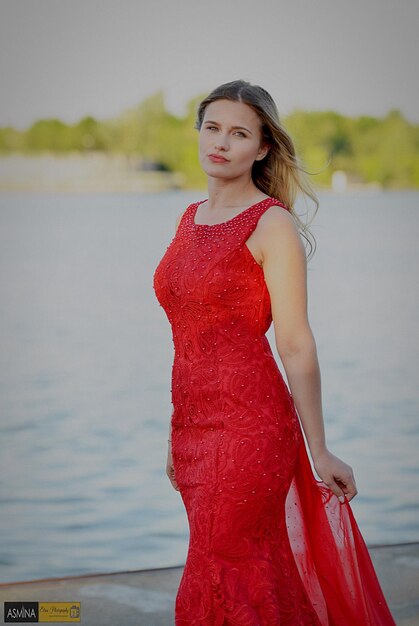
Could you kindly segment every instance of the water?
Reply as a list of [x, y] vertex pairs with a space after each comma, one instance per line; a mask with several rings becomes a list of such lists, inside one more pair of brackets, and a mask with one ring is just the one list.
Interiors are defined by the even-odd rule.
[[[107, 195], [3, 194], [0, 199], [0, 527], [0, 582], [177, 565], [185, 563], [188, 541], [188, 524], [180, 495], [171, 486], [165, 474], [170, 413], [171, 335], [168, 323], [152, 292], [152, 274], [173, 234], [176, 216], [192, 201], [206, 194], [180, 192], [157, 195]], [[319, 248], [309, 266], [309, 314], [318, 349], [322, 375], [324, 411], [329, 448], [354, 468], [359, 493], [351, 505], [368, 544], [419, 541], [417, 484], [419, 469], [419, 403], [417, 379], [418, 333], [417, 249], [419, 214], [419, 193], [403, 192], [343, 195], [324, 194], [313, 228]]]

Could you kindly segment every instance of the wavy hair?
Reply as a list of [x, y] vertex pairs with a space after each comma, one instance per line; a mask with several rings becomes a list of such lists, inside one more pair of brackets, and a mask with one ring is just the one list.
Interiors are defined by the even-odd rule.
[[[243, 80], [236, 80], [223, 84], [216, 88], [206, 97], [202, 100], [198, 108], [195, 128], [201, 129], [206, 107], [212, 102], [223, 99], [244, 103], [252, 108], [258, 116], [261, 122], [261, 130], [264, 143], [268, 144], [270, 148], [264, 159], [255, 162], [252, 169], [252, 178], [254, 183], [261, 191], [283, 203], [294, 218], [301, 234], [310, 246], [308, 258], [313, 255], [316, 248], [316, 240], [308, 228], [318, 211], [319, 201], [307, 177], [307, 173], [296, 153], [293, 141], [281, 123], [276, 105], [273, 99], [267, 91], [258, 85], [253, 85]], [[305, 198], [309, 197], [315, 204], [315, 211], [311, 219], [305, 224], [296, 213], [294, 207], [299, 191]]]

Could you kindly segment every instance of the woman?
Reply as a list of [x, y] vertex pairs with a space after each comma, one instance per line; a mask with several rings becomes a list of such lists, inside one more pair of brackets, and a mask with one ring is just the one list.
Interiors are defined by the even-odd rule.
[[[173, 410], [166, 471], [174, 488], [180, 492], [188, 515], [190, 538], [187, 560], [176, 600], [176, 626], [347, 626], [394, 625], [366, 547], [348, 502], [358, 493], [351, 467], [331, 453], [326, 446], [321, 401], [321, 385], [316, 346], [307, 318], [306, 257], [298, 226], [308, 233], [292, 210], [298, 190], [315, 198], [298, 163], [292, 142], [280, 123], [275, 103], [264, 89], [240, 80], [217, 87], [198, 107], [199, 160], [208, 178], [208, 199], [190, 205], [178, 218], [176, 233], [154, 274], [154, 290], [172, 325], [175, 354], [172, 376]], [[276, 346], [286, 373], [289, 389], [284, 382], [265, 334], [273, 321]], [[321, 482], [313, 474], [302, 434], [303, 427], [313, 462]]]

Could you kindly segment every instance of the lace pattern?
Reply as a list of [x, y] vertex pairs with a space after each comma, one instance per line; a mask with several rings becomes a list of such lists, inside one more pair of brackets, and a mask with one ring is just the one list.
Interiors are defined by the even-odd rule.
[[341, 504], [323, 482], [314, 479], [294, 403], [274, 358], [265, 334], [272, 323], [270, 300], [262, 271], [246, 244], [261, 215], [273, 204], [286, 211], [286, 207], [276, 199], [266, 198], [226, 222], [212, 225], [196, 224], [194, 219], [199, 203], [191, 204], [182, 216], [177, 232], [154, 273], [154, 289], [172, 327], [174, 350], [172, 374], [172, 452], [175, 475], [188, 518], [190, 533], [188, 556], [176, 600], [175, 626], [353, 626], [394, 625], [349, 503]]

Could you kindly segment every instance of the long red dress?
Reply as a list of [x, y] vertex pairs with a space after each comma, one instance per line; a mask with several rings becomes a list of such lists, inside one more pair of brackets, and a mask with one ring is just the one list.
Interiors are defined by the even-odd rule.
[[267, 198], [222, 224], [198, 225], [193, 221], [199, 202], [189, 206], [183, 215], [176, 233], [154, 274], [155, 293], [172, 326], [175, 354], [172, 372], [172, 452], [175, 475], [188, 517], [190, 536], [186, 563], [176, 598], [175, 626], [396, 626], [381, 589], [366, 546], [347, 500], [343, 505], [328, 487], [313, 475], [293, 399], [277, 365], [265, 335], [272, 321], [270, 300], [263, 273], [246, 244], [261, 215], [274, 204], [287, 210], [277, 199]]

